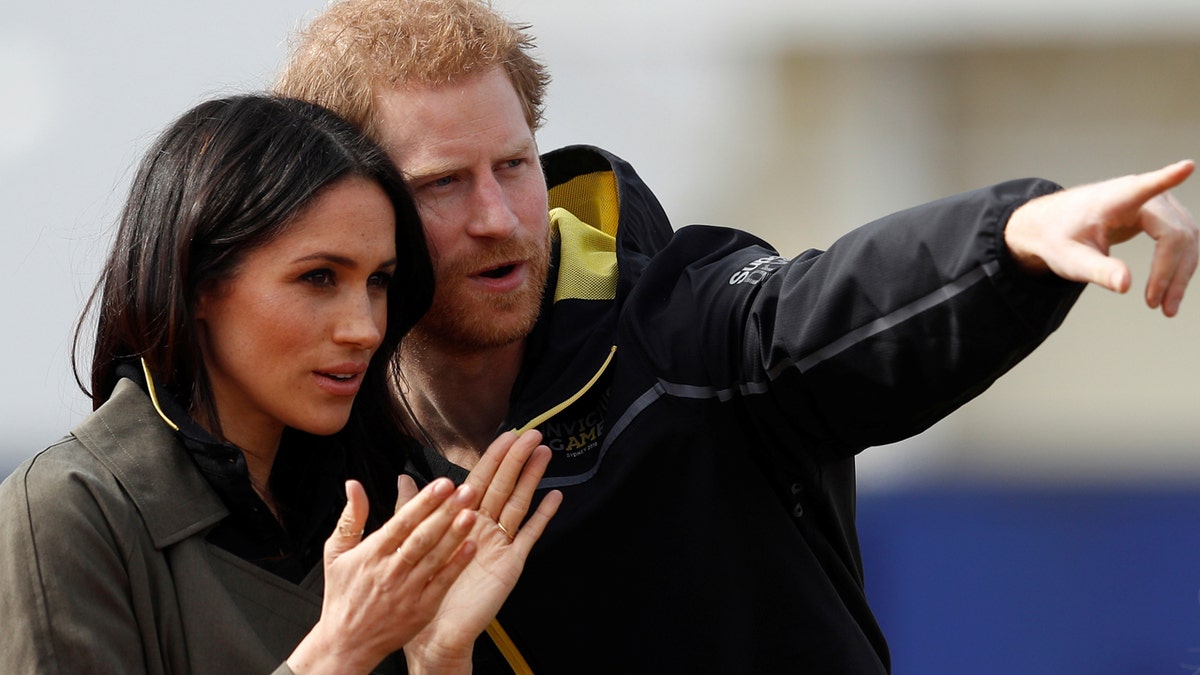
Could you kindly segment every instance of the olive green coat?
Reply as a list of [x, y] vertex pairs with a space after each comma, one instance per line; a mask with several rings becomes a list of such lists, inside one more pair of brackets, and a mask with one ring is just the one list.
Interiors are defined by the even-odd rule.
[[229, 513], [141, 389], [129, 380], [121, 380], [110, 399], [63, 440], [24, 462], [0, 487], [0, 673], [211, 673], [219, 675], [290, 672], [283, 662], [320, 616], [322, 576], [319, 566], [298, 587], [205, 542], [205, 532]]

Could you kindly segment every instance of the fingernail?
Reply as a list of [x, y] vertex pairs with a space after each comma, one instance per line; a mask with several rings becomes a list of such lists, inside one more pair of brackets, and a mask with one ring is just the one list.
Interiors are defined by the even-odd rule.
[[432, 492], [435, 496], [444, 496], [450, 493], [453, 489], [453, 482], [446, 478], [439, 478], [433, 482], [430, 488]]

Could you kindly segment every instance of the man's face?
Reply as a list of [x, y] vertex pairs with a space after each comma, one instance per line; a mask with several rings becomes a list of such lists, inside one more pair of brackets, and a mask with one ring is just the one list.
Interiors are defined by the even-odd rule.
[[547, 191], [534, 136], [524, 117], [520, 101], [505, 71], [499, 66], [464, 81], [435, 89], [416, 86], [379, 91], [380, 140], [407, 179], [417, 202], [434, 261], [436, 288], [431, 310], [413, 331], [421, 337], [443, 347], [471, 351], [507, 345], [525, 338], [536, 320], [549, 266], [549, 251]]

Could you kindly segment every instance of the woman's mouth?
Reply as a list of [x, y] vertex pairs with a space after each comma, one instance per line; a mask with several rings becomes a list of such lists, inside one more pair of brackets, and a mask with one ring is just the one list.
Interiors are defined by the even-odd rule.
[[335, 396], [353, 396], [357, 394], [362, 382], [362, 372], [331, 372], [313, 371], [318, 386], [326, 392]]

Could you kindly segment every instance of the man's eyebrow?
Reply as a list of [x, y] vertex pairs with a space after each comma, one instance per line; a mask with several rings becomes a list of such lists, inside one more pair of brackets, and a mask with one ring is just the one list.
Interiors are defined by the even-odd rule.
[[[417, 181], [435, 176], [450, 174], [462, 167], [461, 163], [450, 161], [425, 164], [410, 170], [402, 168], [402, 174], [407, 182]], [[532, 138], [521, 140], [512, 144], [499, 154], [499, 162], [504, 159], [529, 154], [536, 147]]]
[[409, 182], [440, 175], [452, 173], [458, 168], [458, 165], [450, 162], [434, 164], [426, 165], [414, 170], [402, 170], [404, 179]]

